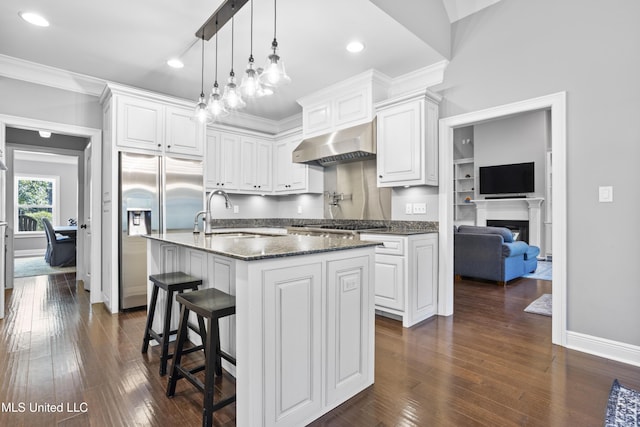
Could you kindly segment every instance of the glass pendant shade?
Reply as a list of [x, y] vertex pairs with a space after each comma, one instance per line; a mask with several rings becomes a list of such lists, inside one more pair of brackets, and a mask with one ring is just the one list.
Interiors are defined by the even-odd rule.
[[255, 64], [252, 57], [250, 57], [240, 88], [242, 95], [246, 98], [257, 98], [273, 94], [273, 91], [264, 87], [260, 80], [259, 70], [255, 69]]
[[272, 88], [276, 88], [292, 82], [290, 78], [286, 73], [284, 64], [277, 52], [277, 42], [274, 38], [272, 45], [273, 53], [268, 56], [267, 62], [261, 75], [260, 76], [260, 81], [265, 85]]
[[244, 108], [246, 105], [245, 101], [243, 100], [239, 89], [236, 83], [235, 74], [231, 70], [228, 81], [227, 85], [225, 87], [223, 97], [224, 104], [226, 108], [232, 110], [236, 110]]
[[197, 121], [201, 123], [209, 123], [212, 121], [212, 117], [207, 107], [207, 104], [205, 100], [204, 94], [201, 94], [195, 109], [194, 115]]
[[212, 89], [211, 95], [210, 95], [207, 108], [209, 112], [212, 116], [214, 120], [215, 119], [227, 116], [229, 113], [225, 106], [220, 93], [219, 88], [217, 81], [216, 81]]

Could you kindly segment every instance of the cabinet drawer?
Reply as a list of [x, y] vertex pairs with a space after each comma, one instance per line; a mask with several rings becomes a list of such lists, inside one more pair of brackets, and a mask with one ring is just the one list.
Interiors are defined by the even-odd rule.
[[376, 253], [379, 254], [400, 255], [404, 255], [405, 251], [405, 242], [406, 238], [397, 236], [384, 235], [366, 234], [361, 234], [360, 239], [364, 241], [378, 241], [382, 243], [382, 245], [376, 247]]

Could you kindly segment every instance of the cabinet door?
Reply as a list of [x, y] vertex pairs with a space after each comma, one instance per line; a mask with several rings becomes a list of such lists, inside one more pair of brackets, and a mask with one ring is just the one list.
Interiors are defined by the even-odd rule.
[[404, 311], [404, 285], [405, 281], [404, 264], [404, 257], [392, 255], [376, 254], [375, 259], [375, 302], [376, 306], [384, 307], [402, 311]]
[[280, 268], [264, 271], [262, 289], [264, 301], [263, 323], [264, 339], [263, 355], [264, 359], [264, 424], [268, 426], [288, 425], [286, 426], [303, 425], [314, 414], [318, 414], [322, 406], [322, 362], [323, 358], [322, 345], [322, 262], [299, 266]]
[[438, 105], [430, 101], [425, 101], [425, 107], [424, 140], [425, 148], [425, 184], [430, 185], [437, 186], [439, 181], [439, 171], [438, 167], [439, 163], [438, 123], [439, 108]]
[[166, 120], [165, 147], [165, 152], [175, 154], [182, 154], [198, 156], [203, 156], [203, 143], [202, 139], [203, 133], [203, 125], [193, 119], [193, 111], [190, 109], [172, 106], [166, 107], [165, 122]]
[[422, 180], [422, 164], [424, 153], [422, 147], [423, 137], [422, 133], [423, 123], [423, 101], [418, 101], [392, 107], [378, 112], [377, 130], [378, 134], [377, 142], [378, 146], [377, 162], [378, 180], [378, 186], [387, 186], [404, 185], [408, 182]]
[[348, 258], [327, 263], [327, 363], [326, 405], [345, 400], [364, 387], [369, 379], [369, 344], [371, 328], [373, 328], [373, 314], [370, 308], [369, 257]]
[[321, 134], [329, 131], [332, 127], [333, 123], [331, 101], [325, 101], [327, 102], [322, 102], [303, 108], [303, 122], [304, 136], [308, 137]]
[[437, 313], [438, 257], [438, 238], [437, 234], [431, 234], [421, 238], [411, 240], [409, 244], [409, 267], [410, 268], [408, 306], [407, 321], [405, 326], [410, 326]]
[[221, 187], [221, 177], [222, 173], [221, 168], [222, 148], [221, 135], [217, 132], [208, 132], [206, 140], [205, 155], [205, 162], [204, 166], [205, 170], [205, 185], [207, 189], [216, 189]]
[[272, 163], [272, 148], [270, 143], [253, 138], [241, 138], [240, 151], [241, 163], [240, 168], [241, 172], [240, 189], [252, 192], [270, 192], [272, 188], [272, 171], [271, 167]]
[[[211, 282], [206, 284], [206, 287], [213, 287], [231, 295], [236, 295], [235, 282], [235, 262], [230, 259], [209, 254], [207, 263], [210, 271], [209, 277], [212, 278]], [[236, 353], [236, 343], [235, 336], [236, 326], [235, 315], [225, 317], [219, 320], [220, 336], [221, 349], [235, 357]], [[223, 367], [233, 373], [236, 369], [225, 361], [223, 361]]]
[[116, 142], [118, 146], [154, 152], [154, 153], [161, 152], [164, 142], [163, 137], [164, 125], [163, 127], [164, 108], [162, 105], [149, 101], [134, 98], [120, 97], [117, 102], [117, 138]]
[[272, 188], [273, 173], [272, 170], [272, 144], [267, 141], [256, 141], [255, 156], [256, 166], [255, 173], [256, 175], [255, 180], [256, 190], [263, 192], [271, 192]]
[[227, 189], [236, 189], [239, 187], [238, 180], [241, 159], [240, 154], [240, 137], [233, 134], [221, 133], [220, 135], [221, 153], [218, 167], [220, 171], [220, 188]]
[[274, 148], [274, 187], [275, 192], [286, 192], [290, 190], [291, 184], [291, 167], [292, 163], [291, 158], [292, 152], [290, 148], [290, 144], [286, 141], [275, 143]]
[[361, 88], [356, 91], [337, 97], [335, 101], [334, 128], [339, 129], [367, 121], [372, 115], [372, 103], [369, 88]]

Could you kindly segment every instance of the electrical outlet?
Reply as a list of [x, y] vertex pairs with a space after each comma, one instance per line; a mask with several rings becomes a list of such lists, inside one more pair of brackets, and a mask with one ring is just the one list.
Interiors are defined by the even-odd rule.
[[426, 214], [426, 203], [414, 203], [413, 206], [413, 214]]
[[599, 189], [599, 202], [613, 202], [613, 187], [611, 186], [600, 186]]
[[238, 205], [234, 205], [233, 207], [233, 211], [235, 214], [239, 213], [239, 207]]
[[409, 215], [413, 213], [413, 205], [411, 203], [407, 203], [405, 207], [405, 214], [409, 214]]
[[303, 212], [303, 207], [300, 205], [298, 205], [297, 208], [297, 212], [298, 214], [302, 214]]

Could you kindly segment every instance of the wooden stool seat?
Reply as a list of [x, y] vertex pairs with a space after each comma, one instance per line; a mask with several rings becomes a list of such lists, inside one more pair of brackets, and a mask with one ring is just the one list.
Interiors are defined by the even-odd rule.
[[[182, 272], [171, 272], [152, 275], [149, 276], [149, 280], [154, 284], [151, 299], [149, 306], [141, 353], [146, 353], [148, 349], [149, 341], [154, 338], [161, 346], [161, 353], [159, 373], [163, 377], [166, 373], [168, 359], [172, 358], [174, 354], [169, 352], [169, 344], [170, 336], [177, 334], [177, 330], [171, 330], [170, 328], [173, 298], [174, 293], [181, 295], [186, 290], [196, 291], [202, 283], [202, 280]], [[152, 329], [156, 307], [159, 288], [166, 292], [167, 296], [165, 307], [165, 315], [162, 334]], [[198, 333], [205, 339], [205, 328], [203, 320], [199, 319], [199, 326], [192, 325], [187, 326]], [[203, 345], [184, 350], [191, 352], [203, 349]]]
[[[223, 358], [235, 365], [236, 359], [220, 349], [219, 319], [228, 316], [235, 314], [235, 297], [214, 288], [210, 288], [177, 295], [176, 300], [181, 306], [180, 321], [176, 343], [175, 355], [172, 361], [167, 389], [167, 396], [172, 397], [175, 393], [176, 384], [179, 379], [185, 378], [197, 388], [204, 393], [203, 426], [212, 427], [214, 412], [236, 400], [235, 394], [218, 402], [214, 403], [214, 375], [222, 376], [221, 359]], [[194, 368], [188, 369], [181, 365], [182, 355], [186, 353], [183, 347], [187, 332], [188, 318], [191, 311], [195, 312], [199, 322], [206, 318], [206, 341], [203, 340], [205, 356], [205, 364]], [[205, 380], [204, 384], [193, 374], [205, 370]]]

